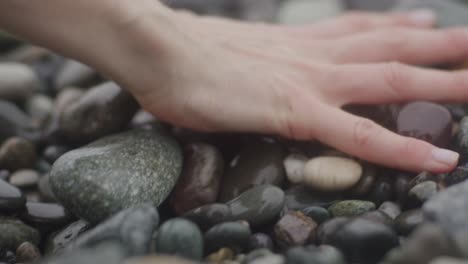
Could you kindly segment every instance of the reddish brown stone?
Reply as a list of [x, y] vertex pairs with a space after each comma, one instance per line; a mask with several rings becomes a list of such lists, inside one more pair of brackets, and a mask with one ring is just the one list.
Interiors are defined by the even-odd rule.
[[302, 212], [294, 211], [286, 214], [280, 220], [275, 226], [274, 230], [276, 241], [279, 245], [285, 248], [296, 246], [303, 246], [308, 242], [313, 241], [315, 236], [315, 232], [317, 225], [311, 218], [306, 216]]

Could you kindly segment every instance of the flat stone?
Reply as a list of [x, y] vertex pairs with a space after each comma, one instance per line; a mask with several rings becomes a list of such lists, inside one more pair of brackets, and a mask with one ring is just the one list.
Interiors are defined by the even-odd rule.
[[264, 140], [256, 140], [245, 145], [227, 168], [222, 181], [219, 200], [221, 202], [225, 202], [233, 199], [248, 189], [254, 186], [268, 184], [277, 186], [281, 186], [286, 179], [286, 175], [283, 164], [284, 154], [284, 149], [277, 143]]
[[251, 231], [249, 225], [245, 222], [226, 222], [217, 225], [213, 227], [206, 232], [204, 236], [206, 248], [206, 252], [213, 252], [222, 248], [242, 249], [247, 246], [249, 239], [251, 235]]
[[90, 224], [83, 220], [79, 220], [67, 226], [61, 230], [49, 236], [46, 242], [45, 251], [45, 255], [57, 255], [64, 251], [65, 248], [82, 234], [90, 229]]
[[417, 209], [412, 210], [406, 211], [402, 213], [396, 218], [394, 222], [395, 224], [395, 229], [398, 233], [399, 235], [406, 236], [410, 235], [410, 234], [420, 226], [426, 222], [426, 220], [422, 211], [423, 210]]
[[92, 248], [99, 244], [106, 242], [116, 243], [122, 246], [125, 256], [139, 256], [148, 254], [150, 251], [150, 246], [154, 232], [159, 223], [159, 215], [156, 208], [151, 205], [146, 204], [124, 210], [113, 216], [99, 225], [83, 234], [72, 242], [68, 248], [71, 250], [78, 248]]
[[380, 205], [378, 209], [388, 215], [391, 219], [395, 219], [396, 218], [401, 214], [401, 210], [400, 206], [396, 203], [388, 201], [386, 201]]
[[354, 160], [338, 157], [318, 157], [307, 162], [304, 168], [304, 183], [314, 189], [322, 191], [341, 191], [349, 189], [355, 185], [361, 178], [363, 171], [362, 166]]
[[66, 211], [64, 207], [58, 204], [48, 203], [30, 202], [26, 203], [25, 211], [21, 215], [21, 219], [32, 226], [40, 230], [44, 230], [46, 232], [59, 229], [73, 220], [73, 217]]
[[157, 233], [157, 236], [155, 242], [155, 251], [161, 254], [174, 255], [195, 260], [200, 260], [203, 256], [204, 245], [203, 236], [199, 228], [193, 223], [187, 220], [180, 218], [173, 218], [162, 224]]
[[224, 161], [220, 152], [214, 146], [202, 143], [193, 143], [184, 147], [184, 163], [181, 175], [171, 195], [170, 204], [174, 211], [179, 215], [198, 207], [216, 202], [218, 196], [220, 180], [224, 172]]
[[347, 200], [339, 202], [338, 202], [329, 207], [328, 210], [332, 216], [337, 217], [348, 216], [357, 216], [362, 214], [366, 212], [372, 211], [376, 209], [376, 207], [374, 203], [368, 201], [354, 200]]
[[259, 226], [273, 221], [280, 213], [284, 206], [285, 196], [283, 191], [277, 187], [269, 185], [260, 185], [246, 191], [234, 199], [226, 203], [231, 212], [232, 220], [244, 220], [248, 222], [253, 226]]
[[107, 82], [89, 89], [78, 101], [74, 102], [65, 108], [61, 114], [59, 122], [59, 129], [63, 137], [69, 141], [75, 143], [88, 143], [101, 137], [120, 132], [127, 126], [138, 108], [138, 104], [134, 98], [124, 90], [112, 82]]
[[182, 158], [181, 151], [177, 143], [170, 137], [160, 132], [147, 130], [133, 130], [123, 133], [103, 138], [93, 143], [65, 154], [55, 162], [50, 173], [50, 184], [57, 199], [69, 210], [75, 215], [84, 218], [92, 223], [96, 223], [124, 209], [143, 203], [150, 203], [157, 207], [164, 201], [171, 191], [179, 176], [182, 164]]
[[12, 185], [2, 180], [0, 180], [0, 212], [13, 212], [18, 211], [24, 207], [26, 202], [26, 198], [19, 189]]
[[25, 105], [26, 113], [33, 118], [36, 122], [40, 124], [44, 124], [51, 117], [54, 107], [54, 103], [52, 99], [48, 96], [41, 94], [35, 94], [27, 99]]
[[367, 220], [363, 219], [357, 218], [344, 225], [333, 234], [328, 242], [331, 245], [336, 247], [342, 251], [349, 263], [375, 264], [381, 260], [387, 252], [399, 245], [399, 239], [395, 232], [388, 226]]
[[22, 169], [24, 170], [19, 170], [12, 174], [9, 180], [10, 184], [22, 189], [27, 188], [36, 187], [39, 181], [40, 176], [38, 172], [34, 170], [28, 169]]
[[315, 237], [315, 233], [317, 225], [311, 218], [306, 216], [300, 212], [289, 212], [278, 221], [275, 226], [274, 231], [275, 236], [277, 244], [281, 247], [286, 248], [305, 245], [306, 243], [314, 241]]
[[316, 244], [329, 244], [329, 242], [332, 237], [338, 229], [339, 229], [351, 220], [347, 217], [337, 217], [329, 220], [321, 224], [318, 228], [316, 234]]
[[24, 64], [16, 63], [4, 62], [0, 64], [0, 99], [13, 100], [24, 100], [40, 87], [40, 81], [35, 73], [31, 68]]
[[11, 137], [4, 141], [0, 148], [0, 168], [6, 169], [12, 171], [18, 170], [19, 169], [32, 168], [37, 160], [37, 156], [35, 146], [30, 141], [23, 138], [17, 137]]
[[33, 243], [34, 245], [38, 245], [40, 240], [40, 235], [38, 231], [31, 227], [14, 218], [0, 218], [0, 234], [2, 234], [0, 237], [0, 248], [8, 250], [16, 250], [18, 246], [27, 241]]
[[399, 134], [423, 140], [442, 148], [447, 148], [451, 138], [452, 125], [453, 121], [450, 112], [444, 107], [437, 104], [426, 102], [415, 102], [407, 105], [401, 109], [397, 121], [397, 130]]

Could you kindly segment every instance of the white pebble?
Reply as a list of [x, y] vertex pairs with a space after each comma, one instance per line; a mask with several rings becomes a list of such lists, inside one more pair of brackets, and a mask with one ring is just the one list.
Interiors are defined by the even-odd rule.
[[363, 171], [362, 166], [357, 162], [351, 159], [338, 157], [317, 157], [307, 162], [304, 168], [304, 183], [315, 189], [323, 191], [340, 191], [348, 189], [354, 186], [361, 178]]
[[304, 175], [304, 168], [308, 158], [302, 155], [298, 154], [292, 154], [288, 156], [287, 156], [284, 161], [284, 165], [288, 180], [292, 183], [296, 183], [295, 184], [304, 182], [303, 181]]

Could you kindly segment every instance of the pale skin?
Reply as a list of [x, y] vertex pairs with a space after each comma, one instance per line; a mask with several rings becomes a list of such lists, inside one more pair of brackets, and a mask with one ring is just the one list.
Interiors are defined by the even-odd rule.
[[432, 13], [425, 11], [401, 14], [380, 14], [356, 13], [311, 25], [297, 27], [236, 22], [219, 18], [200, 17], [187, 13], [170, 10], [155, 0], [80, 0], [49, 0], [41, 1], [19, 0], [1, 0], [0, 5], [0, 27], [20, 37], [91, 65], [120, 84], [133, 94], [144, 108], [164, 120], [179, 126], [205, 131], [229, 131], [274, 134], [301, 140], [317, 140], [360, 158], [386, 166], [411, 171], [447, 172], [455, 167], [459, 157], [457, 153], [441, 149], [423, 141], [398, 135], [369, 120], [342, 111], [341, 106], [352, 103], [375, 104], [421, 100], [458, 102], [468, 100], [468, 71], [449, 72], [418, 67], [414, 65], [435, 65], [468, 59], [468, 28], [438, 30], [431, 28], [437, 19]]

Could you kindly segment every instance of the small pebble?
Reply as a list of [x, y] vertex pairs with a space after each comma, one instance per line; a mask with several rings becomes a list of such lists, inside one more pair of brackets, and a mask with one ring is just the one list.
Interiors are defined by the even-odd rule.
[[325, 208], [316, 206], [311, 206], [313, 207], [308, 207], [300, 211], [306, 216], [309, 217], [315, 221], [316, 223], [320, 225], [322, 223], [326, 221], [331, 217], [329, 213]]
[[363, 171], [362, 166], [355, 161], [350, 159], [337, 157], [318, 157], [307, 162], [304, 169], [304, 183], [310, 187], [322, 191], [341, 191], [346, 190], [354, 186], [361, 178]]
[[346, 216], [348, 217], [353, 216], [357, 216], [366, 212], [372, 211], [376, 209], [376, 207], [374, 203], [368, 201], [354, 200], [346, 200], [344, 201], [338, 202], [329, 207], [328, 210], [332, 216], [337, 217]]
[[19, 170], [13, 173], [10, 178], [9, 180], [10, 184], [11, 184], [19, 188], [24, 189], [33, 187], [37, 186], [40, 177], [38, 173], [34, 170], [26, 169], [22, 170]]
[[30, 141], [23, 138], [17, 137], [12, 137], [3, 142], [0, 148], [0, 168], [9, 170], [13, 171], [21, 169], [32, 168], [37, 160], [37, 156], [36, 152], [35, 147]]
[[395, 219], [395, 229], [398, 233], [399, 235], [406, 236], [410, 235], [415, 229], [425, 223], [426, 220], [422, 211], [423, 210], [417, 209], [413, 209], [415, 210], [409, 210], [402, 213]]
[[249, 239], [248, 245], [248, 249], [251, 251], [258, 249], [267, 249], [271, 251], [274, 249], [274, 244], [271, 238], [271, 237], [266, 234], [262, 233], [254, 233]]
[[41, 254], [38, 248], [33, 244], [29, 242], [23, 242], [16, 250], [16, 261], [19, 263], [25, 262], [24, 263], [36, 262], [41, 259]]
[[294, 184], [298, 184], [303, 182], [304, 176], [304, 169], [305, 165], [308, 160], [309, 159], [305, 156], [300, 154], [291, 154], [285, 158], [284, 163], [285, 170], [289, 181]]
[[206, 257], [209, 262], [219, 264], [223, 263], [228, 260], [232, 260], [234, 257], [234, 253], [231, 249], [227, 248], [222, 248], [215, 252], [213, 253]]
[[286, 248], [305, 245], [306, 243], [314, 241], [315, 237], [315, 233], [317, 225], [311, 218], [304, 215], [302, 212], [293, 211], [288, 213], [279, 220], [275, 225], [274, 232], [277, 244], [281, 247]]
[[249, 239], [251, 235], [251, 231], [249, 225], [245, 222], [226, 222], [214, 226], [207, 231], [204, 236], [206, 247], [206, 252], [213, 252], [222, 248], [230, 248], [236, 250], [245, 248], [248, 244]]
[[14, 212], [24, 207], [26, 203], [26, 198], [18, 188], [2, 180], [0, 180], [0, 212], [4, 213], [7, 212]]

